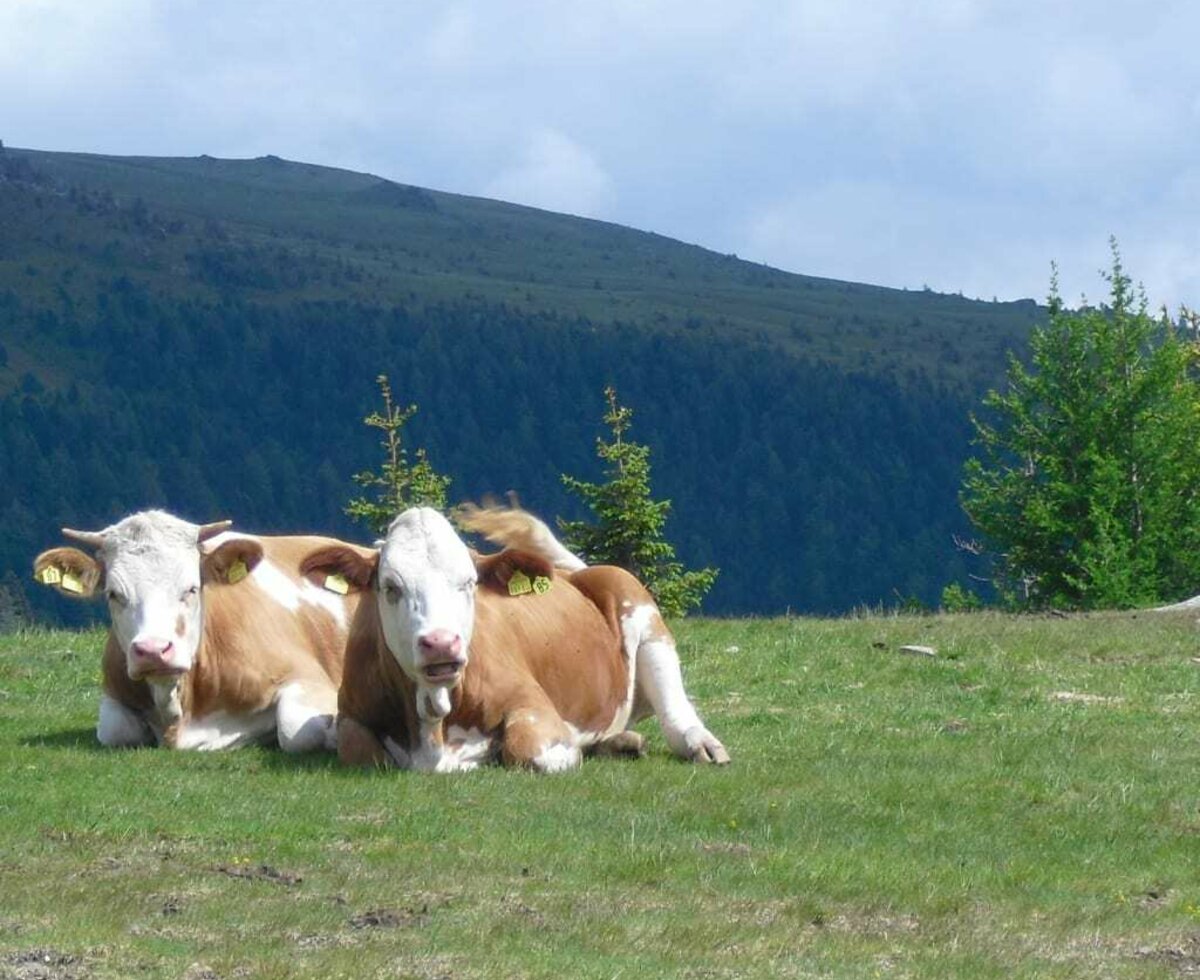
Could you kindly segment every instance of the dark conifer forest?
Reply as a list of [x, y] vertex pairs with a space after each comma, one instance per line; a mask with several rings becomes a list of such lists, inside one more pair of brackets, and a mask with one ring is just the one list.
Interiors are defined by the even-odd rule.
[[712, 614], [826, 613], [914, 599], [933, 605], [945, 584], [968, 577], [952, 537], [969, 529], [956, 499], [974, 410], [985, 390], [1001, 381], [1008, 351], [1020, 352], [1041, 311], [1032, 301], [1005, 304], [797, 276], [620, 226], [400, 185], [369, 176], [264, 157], [256, 160], [118, 158], [0, 149], [0, 606], [0, 615], [78, 623], [101, 610], [67, 604], [29, 580], [32, 558], [67, 526], [95, 529], [135, 509], [160, 505], [198, 522], [230, 517], [242, 530], [319, 532], [367, 540], [341, 510], [355, 491], [350, 475], [379, 463], [377, 436], [360, 423], [376, 402], [375, 376], [388, 373], [399, 401], [420, 406], [405, 432], [452, 481], [451, 501], [516, 490], [527, 507], [545, 516], [585, 517], [561, 486], [560, 473], [595, 479], [606, 384], [635, 412], [631, 436], [651, 447], [655, 497], [673, 501], [667, 534], [686, 564], [722, 570], [703, 610]]

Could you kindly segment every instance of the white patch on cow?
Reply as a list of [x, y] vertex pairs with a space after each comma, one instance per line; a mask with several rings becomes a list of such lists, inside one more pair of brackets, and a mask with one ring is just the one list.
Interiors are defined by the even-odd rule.
[[340, 628], [345, 628], [347, 624], [345, 599], [341, 596], [304, 579], [300, 587], [300, 599], [304, 602], [322, 609], [329, 614]]
[[199, 719], [190, 720], [181, 727], [176, 739], [176, 748], [203, 751], [214, 751], [267, 741], [275, 731], [276, 721], [274, 709], [269, 708], [244, 715], [232, 715], [224, 711], [217, 711]]
[[101, 695], [96, 733], [99, 742], [106, 747], [134, 747], [155, 744], [155, 738], [151, 729], [139, 714], [106, 694]]
[[548, 746], [532, 760], [533, 767], [542, 773], [550, 773], [566, 771], [577, 768], [581, 763], [581, 753], [578, 747], [558, 742]]
[[[603, 732], [580, 730], [570, 723], [564, 720], [564, 724], [572, 737], [572, 744], [581, 749], [594, 745], [615, 732], [610, 729]], [[622, 727], [615, 730], [622, 731], [624, 725], [622, 721]]]
[[279, 691], [275, 707], [278, 741], [283, 751], [298, 752], [322, 750], [337, 750], [336, 722], [336, 692], [331, 686], [323, 689], [292, 682], [283, 686]]
[[291, 613], [299, 609], [301, 601], [300, 589], [294, 581], [290, 578], [276, 565], [264, 556], [255, 566], [251, 574], [252, 581], [271, 599]]
[[452, 725], [447, 727], [443, 752], [444, 756], [451, 756], [456, 769], [460, 771], [476, 768], [492, 760], [495, 755], [496, 745], [493, 739], [476, 728], [467, 729], [460, 726]]

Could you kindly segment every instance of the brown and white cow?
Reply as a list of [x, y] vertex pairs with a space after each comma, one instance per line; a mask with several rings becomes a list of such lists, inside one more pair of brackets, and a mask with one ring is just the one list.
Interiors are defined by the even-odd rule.
[[359, 601], [338, 578], [317, 584], [298, 574], [300, 559], [317, 548], [335, 545], [353, 553], [353, 546], [321, 536], [263, 537], [228, 532], [229, 521], [197, 526], [161, 511], [138, 512], [99, 532], [62, 531], [65, 536], [90, 548], [91, 555], [70, 546], [46, 550], [35, 559], [34, 578], [75, 599], [105, 593], [111, 622], [103, 655], [103, 686], [97, 728], [99, 742], [114, 747], [160, 744], [171, 748], [213, 750], [269, 740], [274, 734], [284, 751], [332, 750], [336, 745], [336, 697], [348, 624]]
[[728, 763], [727, 750], [702, 724], [684, 690], [673, 638], [648, 591], [632, 576], [618, 568], [597, 566], [565, 573], [544, 556], [509, 549], [492, 556], [474, 556], [444, 517], [424, 507], [397, 516], [377, 553], [365, 558], [359, 550], [336, 546], [317, 550], [301, 566], [316, 581], [335, 574], [372, 596], [360, 604], [350, 630], [339, 702], [338, 752], [343, 763], [354, 765], [388, 765], [438, 771], [464, 770], [495, 759], [545, 772], [578, 767], [584, 750], [640, 752], [642, 738], [628, 726], [653, 710], [676, 754], [697, 762]]

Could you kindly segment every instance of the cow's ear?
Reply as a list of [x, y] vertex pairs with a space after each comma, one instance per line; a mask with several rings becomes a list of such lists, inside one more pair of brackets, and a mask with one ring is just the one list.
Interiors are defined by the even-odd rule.
[[75, 548], [59, 547], [42, 552], [35, 559], [33, 573], [35, 580], [73, 598], [92, 598], [103, 576], [102, 566], [96, 559]]
[[330, 545], [318, 549], [301, 561], [300, 574], [317, 586], [341, 595], [368, 590], [373, 581], [378, 561], [378, 552], [352, 548], [344, 545]]
[[236, 538], [224, 542], [211, 550], [202, 549], [201, 562], [202, 581], [206, 584], [214, 583], [223, 584], [236, 584], [246, 577], [263, 558], [263, 548], [260, 542], [252, 538]]
[[473, 558], [481, 587], [488, 586], [516, 595], [531, 591], [544, 591], [544, 587], [534, 589], [534, 584], [548, 583], [553, 578], [553, 564], [545, 558], [515, 549], [506, 549], [500, 553], [486, 556], [475, 554]]

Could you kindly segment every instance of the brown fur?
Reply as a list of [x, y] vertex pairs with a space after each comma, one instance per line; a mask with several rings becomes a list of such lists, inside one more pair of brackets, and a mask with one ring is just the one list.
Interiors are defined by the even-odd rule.
[[[452, 694], [452, 710], [443, 722], [502, 738], [502, 759], [506, 764], [528, 765], [552, 743], [567, 740], [566, 721], [582, 731], [601, 732], [609, 727], [626, 698], [631, 678], [615, 612], [625, 598], [639, 603], [646, 592], [626, 572], [605, 576], [606, 569], [591, 569], [568, 576], [551, 568], [544, 559], [514, 551], [475, 558], [480, 581], [476, 597], [476, 619], [468, 664], [461, 684]], [[416, 689], [387, 649], [373, 596], [360, 604], [350, 631], [338, 708], [344, 724], [354, 723], [355, 738], [338, 751], [346, 764], [377, 765], [385, 735], [410, 751], [416, 749], [419, 723], [415, 701]], [[552, 581], [547, 593], [509, 596], [506, 583], [518, 567], [532, 578], [542, 574]], [[347, 574], [345, 555], [330, 565]], [[364, 569], [350, 569], [353, 576], [361, 581]]]

